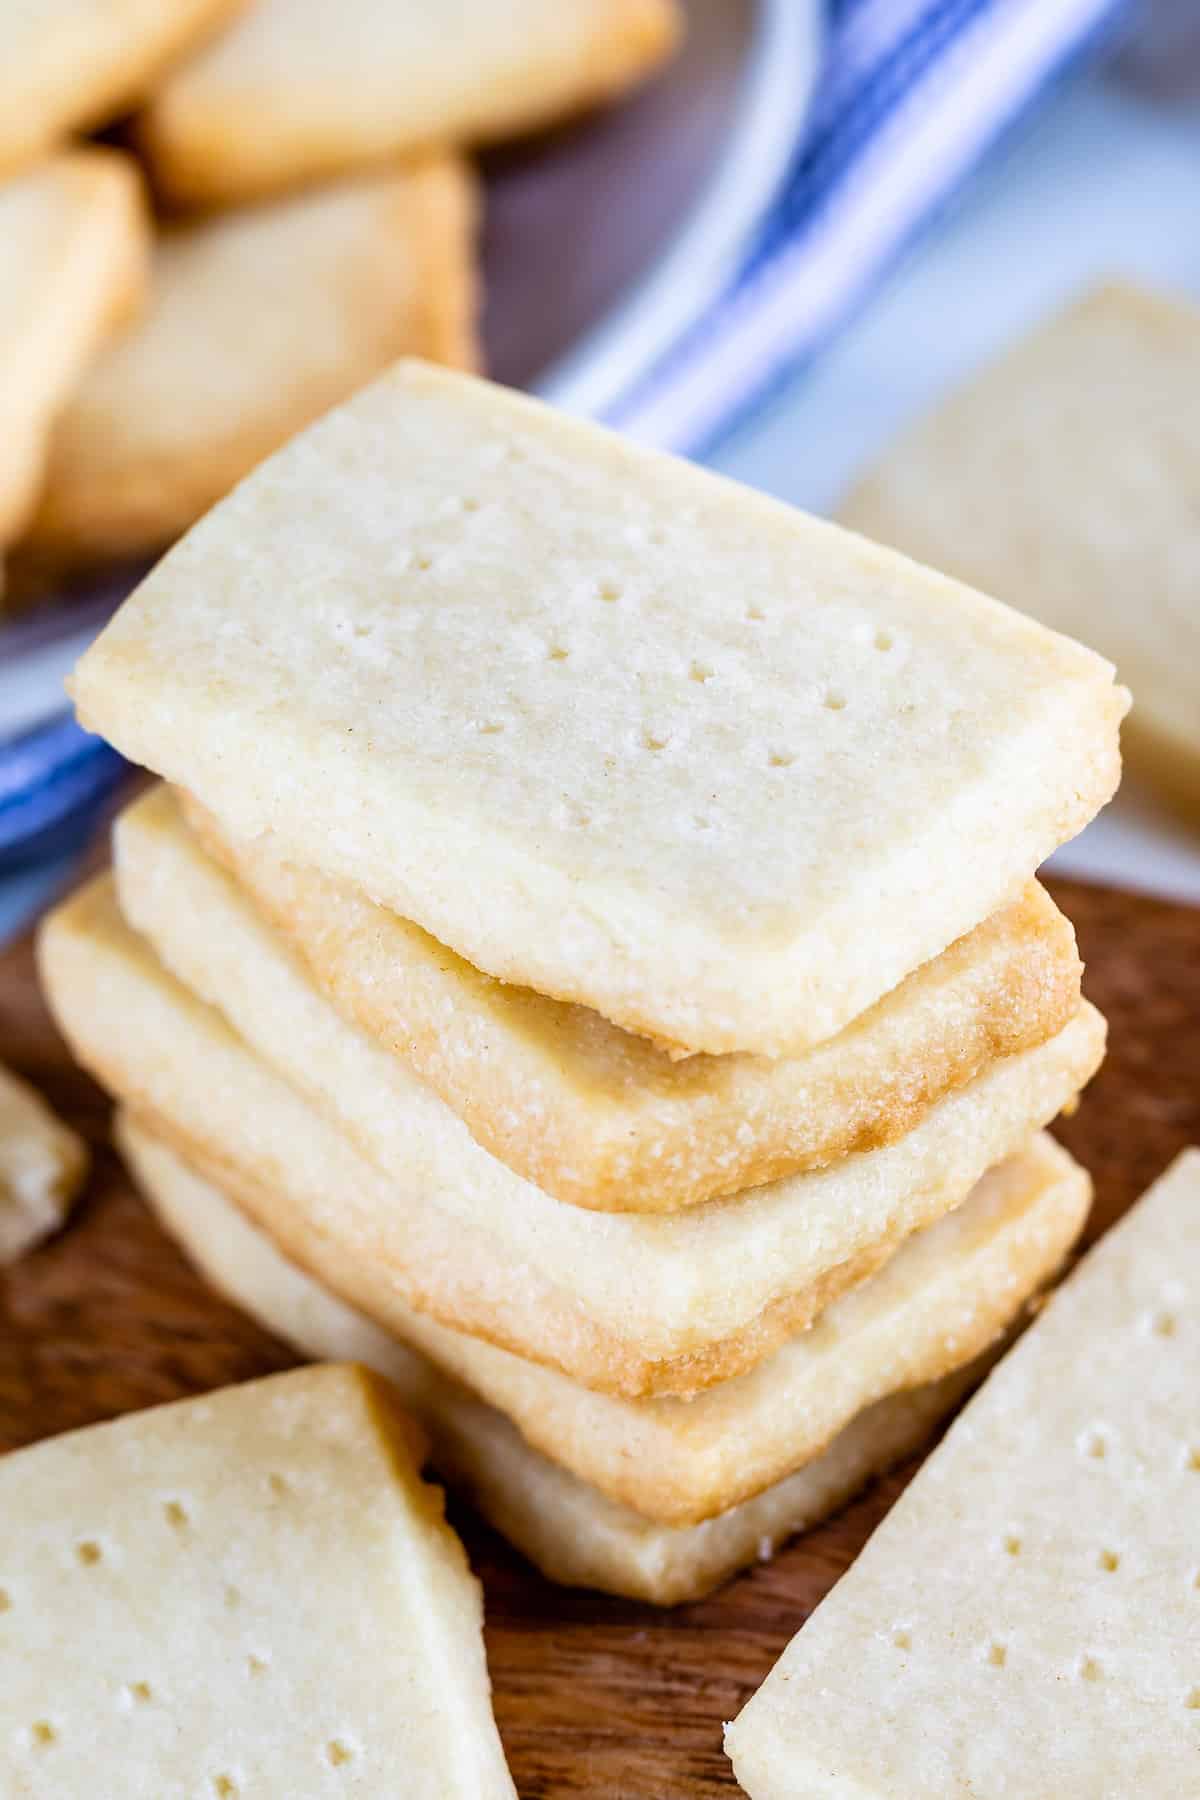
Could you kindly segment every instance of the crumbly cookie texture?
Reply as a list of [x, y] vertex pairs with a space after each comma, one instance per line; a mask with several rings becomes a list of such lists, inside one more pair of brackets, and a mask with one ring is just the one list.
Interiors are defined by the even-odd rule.
[[0, 1265], [13, 1262], [62, 1226], [87, 1174], [89, 1159], [83, 1139], [58, 1119], [34, 1089], [0, 1065]]

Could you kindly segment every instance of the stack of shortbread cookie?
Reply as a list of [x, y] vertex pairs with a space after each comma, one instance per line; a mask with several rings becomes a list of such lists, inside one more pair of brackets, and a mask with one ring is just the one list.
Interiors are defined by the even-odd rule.
[[42, 973], [77, 1054], [121, 1099], [123, 1144], [161, 1216], [218, 1283], [305, 1352], [357, 1356], [387, 1370], [429, 1427], [442, 1468], [553, 1576], [668, 1602], [696, 1594], [819, 1515], [925, 1435], [1062, 1261], [1088, 1205], [1087, 1177], [1040, 1130], [1074, 1099], [1102, 1057], [1103, 1022], [1083, 1001], [1072, 930], [1033, 878], [1041, 859], [1094, 815], [1115, 787], [1124, 693], [1096, 655], [975, 593], [827, 524], [471, 378], [405, 363], [263, 465], [168, 555], [87, 654], [73, 682], [82, 720], [166, 779], [118, 822], [114, 871], [56, 913], [42, 937]]

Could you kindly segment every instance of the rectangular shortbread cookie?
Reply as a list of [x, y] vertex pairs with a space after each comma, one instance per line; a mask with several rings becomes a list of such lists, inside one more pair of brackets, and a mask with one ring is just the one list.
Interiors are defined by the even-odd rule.
[[[192, 801], [186, 809], [191, 827], [301, 955], [317, 983], [348, 1019], [408, 1063], [466, 1123], [476, 1141], [518, 1173], [559, 1199], [604, 1211], [671, 1211], [881, 1145], [905, 1134], [943, 1094], [968, 1082], [995, 1058], [1034, 1046], [1061, 1030], [1078, 1007], [1081, 969], [1070, 924], [1038, 885], [920, 969], [834, 1038], [797, 1057], [699, 1055], [682, 1060], [586, 1009], [497, 981], [477, 970], [415, 925], [355, 890], [273, 855], [268, 838], [232, 840]], [[136, 873], [144, 930], [151, 910], [176, 907], [195, 875], [195, 852], [179, 830], [176, 803], [161, 789], [129, 808], [116, 829], [117, 866]]]
[[1055, 1800], [1192, 1800], [1200, 1782], [1200, 1152], [1190, 1151], [1090, 1254], [1000, 1366], [733, 1725], [725, 1740], [740, 1781], [754, 1800], [1006, 1800], [1053, 1794]]
[[87, 1148], [75, 1132], [58, 1120], [36, 1091], [0, 1065], [0, 1266], [13, 1261], [61, 1226], [88, 1170]]
[[390, 1389], [361, 1369], [331, 1366], [277, 1376], [78, 1431], [0, 1459], [0, 1784], [5, 1794], [60, 1800], [165, 1800], [165, 1796], [396, 1796], [398, 1776], [411, 1800], [514, 1796], [493, 1718], [482, 1637], [481, 1596], [460, 1544], [442, 1517], [442, 1494], [421, 1482]]
[[224, 204], [429, 146], [487, 141], [549, 125], [558, 118], [615, 95], [657, 65], [676, 43], [682, 18], [675, 0], [456, 0], [451, 8], [414, 0], [315, 0], [257, 0], [250, 13], [158, 87], [139, 126], [139, 142], [162, 189], [178, 201]]
[[247, 3], [241, 0], [103, 0], [21, 0], [0, 10], [0, 172], [18, 168], [81, 129], [100, 125], [141, 98], [170, 61]]
[[594, 1214], [550, 1199], [478, 1148], [460, 1121], [395, 1059], [343, 1023], [230, 885], [228, 910], [208, 914], [211, 941], [225, 952], [209, 965], [234, 1024], [174, 978], [121, 917], [108, 882], [95, 883], [50, 917], [39, 944], [46, 993], [76, 1053], [110, 1088], [156, 1119], [187, 1154], [229, 1185], [293, 1258], [386, 1325], [393, 1295], [453, 1326], [560, 1369], [587, 1385], [629, 1395], [696, 1391], [751, 1367], [884, 1261], [906, 1236], [956, 1207], [991, 1164], [1015, 1152], [1074, 1095], [1103, 1054], [1103, 1022], [1087, 1005], [1051, 1043], [995, 1065], [893, 1146], [667, 1218]]
[[82, 659], [71, 684], [83, 722], [208, 805], [235, 836], [273, 830], [280, 854], [358, 886], [496, 977], [592, 1008], [625, 1027], [692, 1050], [793, 1052], [830, 1037], [918, 967], [1021, 893], [1041, 859], [1088, 820], [1116, 786], [1123, 694], [1103, 660], [1003, 607], [824, 522], [485, 382], [406, 362], [267, 461], [169, 553]]
[[360, 1360], [386, 1375], [430, 1432], [435, 1463], [448, 1480], [470, 1496], [484, 1516], [549, 1577], [567, 1585], [593, 1587], [666, 1606], [696, 1599], [748, 1564], [769, 1557], [792, 1533], [815, 1525], [872, 1477], [916, 1448], [977, 1378], [986, 1358], [932, 1385], [893, 1395], [858, 1417], [821, 1457], [759, 1495], [700, 1525], [680, 1529], [653, 1523], [602, 1494], [532, 1448], [502, 1413], [474, 1398], [415, 1351], [342, 1303], [288, 1261], [230, 1200], [191, 1169], [130, 1114], [120, 1114], [117, 1138], [160, 1219], [216, 1288], [304, 1355]]
[[[52, 422], [104, 338], [131, 315], [142, 298], [149, 241], [141, 183], [133, 159], [105, 148], [59, 154], [0, 186], [0, 548], [12, 542], [28, 522], [43, 474]], [[7, 65], [0, 47], [0, 72]]]
[[1196, 677], [1200, 652], [1200, 310], [1195, 303], [1112, 282], [1090, 293], [985, 367], [900, 438], [845, 503], [844, 516], [854, 527], [996, 593], [1058, 629], [1076, 635], [1114, 660], [1136, 697], [1129, 744], [1167, 784], [1200, 800], [1200, 713]]
[[52, 435], [43, 491], [23, 549], [52, 567], [153, 552], [178, 535], [267, 455], [406, 351], [465, 366], [475, 364], [474, 192], [461, 159], [438, 156], [288, 200], [176, 226], [161, 236], [153, 262], [149, 303], [142, 318], [101, 356], [64, 409]]

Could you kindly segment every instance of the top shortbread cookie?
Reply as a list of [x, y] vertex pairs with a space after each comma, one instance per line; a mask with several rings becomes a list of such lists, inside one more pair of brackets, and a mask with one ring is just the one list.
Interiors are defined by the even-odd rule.
[[594, 1008], [625, 1027], [694, 1049], [777, 1053], [823, 1040], [1014, 895], [1046, 854], [1083, 825], [1111, 793], [1118, 777], [1117, 726], [1128, 702], [1107, 662], [1000, 605], [823, 522], [480, 381], [406, 362], [268, 461], [170, 552], [81, 661], [72, 686], [84, 724], [196, 795], [240, 835], [272, 829], [281, 853], [356, 884], [494, 975]]

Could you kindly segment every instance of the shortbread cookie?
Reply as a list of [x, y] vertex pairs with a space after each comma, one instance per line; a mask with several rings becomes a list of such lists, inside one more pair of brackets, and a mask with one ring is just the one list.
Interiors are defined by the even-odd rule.
[[43, 475], [50, 427], [104, 338], [134, 312], [142, 297], [149, 235], [140, 180], [133, 160], [107, 148], [65, 152], [0, 185], [0, 549], [14, 540], [28, 522]]
[[591, 1007], [621, 1025], [694, 1050], [793, 1052], [833, 1035], [920, 965], [1021, 893], [1038, 861], [1091, 817], [1118, 779], [1117, 725], [1128, 700], [1100, 658], [968, 590], [772, 500], [479, 380], [406, 362], [273, 457], [176, 547], [120, 611], [77, 668], [72, 685], [83, 723], [198, 797], [238, 836], [273, 830], [280, 854], [361, 887], [492, 975]]
[[162, 238], [154, 261], [150, 303], [142, 320], [105, 353], [72, 397], [53, 433], [41, 504], [30, 528], [31, 555], [60, 566], [156, 551], [186, 528], [269, 453], [406, 351], [465, 366], [474, 365], [473, 187], [465, 163], [448, 155], [271, 205], [173, 228]]
[[0, 1065], [0, 1265], [14, 1261], [62, 1225], [86, 1175], [88, 1162], [87, 1148], [75, 1132], [59, 1121], [35, 1090]]
[[692, 1399], [625, 1400], [598, 1394], [552, 1370], [440, 1325], [413, 1309], [394, 1308], [389, 1334], [510, 1418], [531, 1445], [616, 1501], [657, 1522], [681, 1526], [701, 1521], [740, 1503], [815, 1459], [864, 1408], [892, 1392], [932, 1382], [980, 1354], [1003, 1333], [1029, 1296], [1053, 1275], [1082, 1226], [1089, 1200], [1088, 1178], [1048, 1139], [1042, 1138], [985, 1177], [955, 1214], [909, 1240], [882, 1271], [825, 1310], [818, 1322], [748, 1373]]
[[994, 592], [1058, 629], [1072, 633], [1112, 658], [1136, 695], [1129, 743], [1169, 785], [1200, 802], [1200, 709], [1195, 671], [1200, 664], [1200, 613], [1195, 602], [1200, 570], [1200, 307], [1116, 282], [1087, 295], [981, 371], [899, 441], [845, 503], [845, 516], [855, 527]]
[[677, 0], [510, 0], [460, 0], [451, 8], [421, 0], [344, 0], [332, 10], [326, 0], [259, 0], [248, 15], [165, 82], [155, 94], [141, 122], [140, 142], [162, 190], [184, 203], [229, 203], [431, 145], [484, 142], [524, 132], [615, 95], [655, 67], [673, 49], [681, 25]]
[[[228, 951], [211, 965], [235, 1025], [180, 984], [120, 917], [109, 882], [101, 879], [56, 911], [41, 937], [41, 968], [51, 1003], [80, 1060], [245, 1206], [293, 1259], [387, 1326], [394, 1296], [450, 1325], [562, 1369], [587, 1385], [629, 1395], [696, 1391], [752, 1367], [885, 1260], [904, 1237], [956, 1207], [988, 1167], [1018, 1149], [1074, 1095], [1103, 1054], [1103, 1024], [1088, 1006], [1049, 1044], [1002, 1061], [938, 1106], [897, 1145], [665, 1218], [595, 1214], [552, 1200], [479, 1149], [460, 1121], [398, 1062], [341, 1021], [231, 886], [228, 909], [210, 917], [210, 930]], [[351, 1139], [374, 1147], [370, 1161]]]
[[739, 1779], [755, 1800], [927, 1800], [1052, 1795], [1058, 1800], [1122, 1800], [1136, 1793], [1177, 1800], [1196, 1794], [1200, 1763], [1200, 1509], [1200, 1152], [1188, 1152], [1086, 1259], [995, 1373], [728, 1732], [726, 1742]]
[[448, 1480], [468, 1494], [487, 1519], [552, 1579], [667, 1606], [698, 1598], [745, 1566], [768, 1557], [794, 1532], [814, 1526], [875, 1474], [913, 1451], [978, 1378], [981, 1361], [926, 1387], [895, 1395], [862, 1413], [816, 1461], [750, 1500], [695, 1527], [658, 1526], [603, 1495], [533, 1449], [505, 1416], [442, 1375], [422, 1356], [344, 1305], [288, 1261], [219, 1190], [206, 1183], [131, 1115], [120, 1115], [118, 1138], [160, 1220], [218, 1289], [305, 1355], [359, 1360], [385, 1374], [431, 1434], [435, 1463]]
[[328, 1366], [277, 1376], [71, 1433], [0, 1460], [0, 1771], [4, 1793], [72, 1800], [163, 1800], [166, 1795], [335, 1794], [394, 1797], [401, 1769], [404, 1795], [434, 1800], [514, 1796], [492, 1714], [483, 1643], [480, 1589], [442, 1512], [442, 1493], [419, 1480], [405, 1423], [386, 1384], [352, 1366]]
[[80, 129], [98, 126], [145, 96], [171, 61], [245, 6], [245, 0], [102, 0], [18, 0], [0, 12], [0, 173], [16, 169]]
[[[476, 1140], [515, 1171], [562, 1200], [600, 1210], [668, 1211], [831, 1162], [904, 1136], [942, 1095], [968, 1082], [993, 1060], [1043, 1042], [1065, 1025], [1079, 1005], [1080, 965], [1071, 926], [1037, 885], [917, 972], [832, 1040], [796, 1058], [698, 1055], [682, 1061], [592, 1012], [487, 977], [411, 923], [342, 883], [279, 859], [267, 838], [232, 841], [194, 801], [187, 806], [190, 825], [304, 959], [313, 978], [348, 1019], [408, 1063], [467, 1124]], [[195, 872], [195, 851], [179, 828], [176, 804], [160, 789], [131, 808], [117, 828], [117, 860], [162, 907], [181, 901]]]

